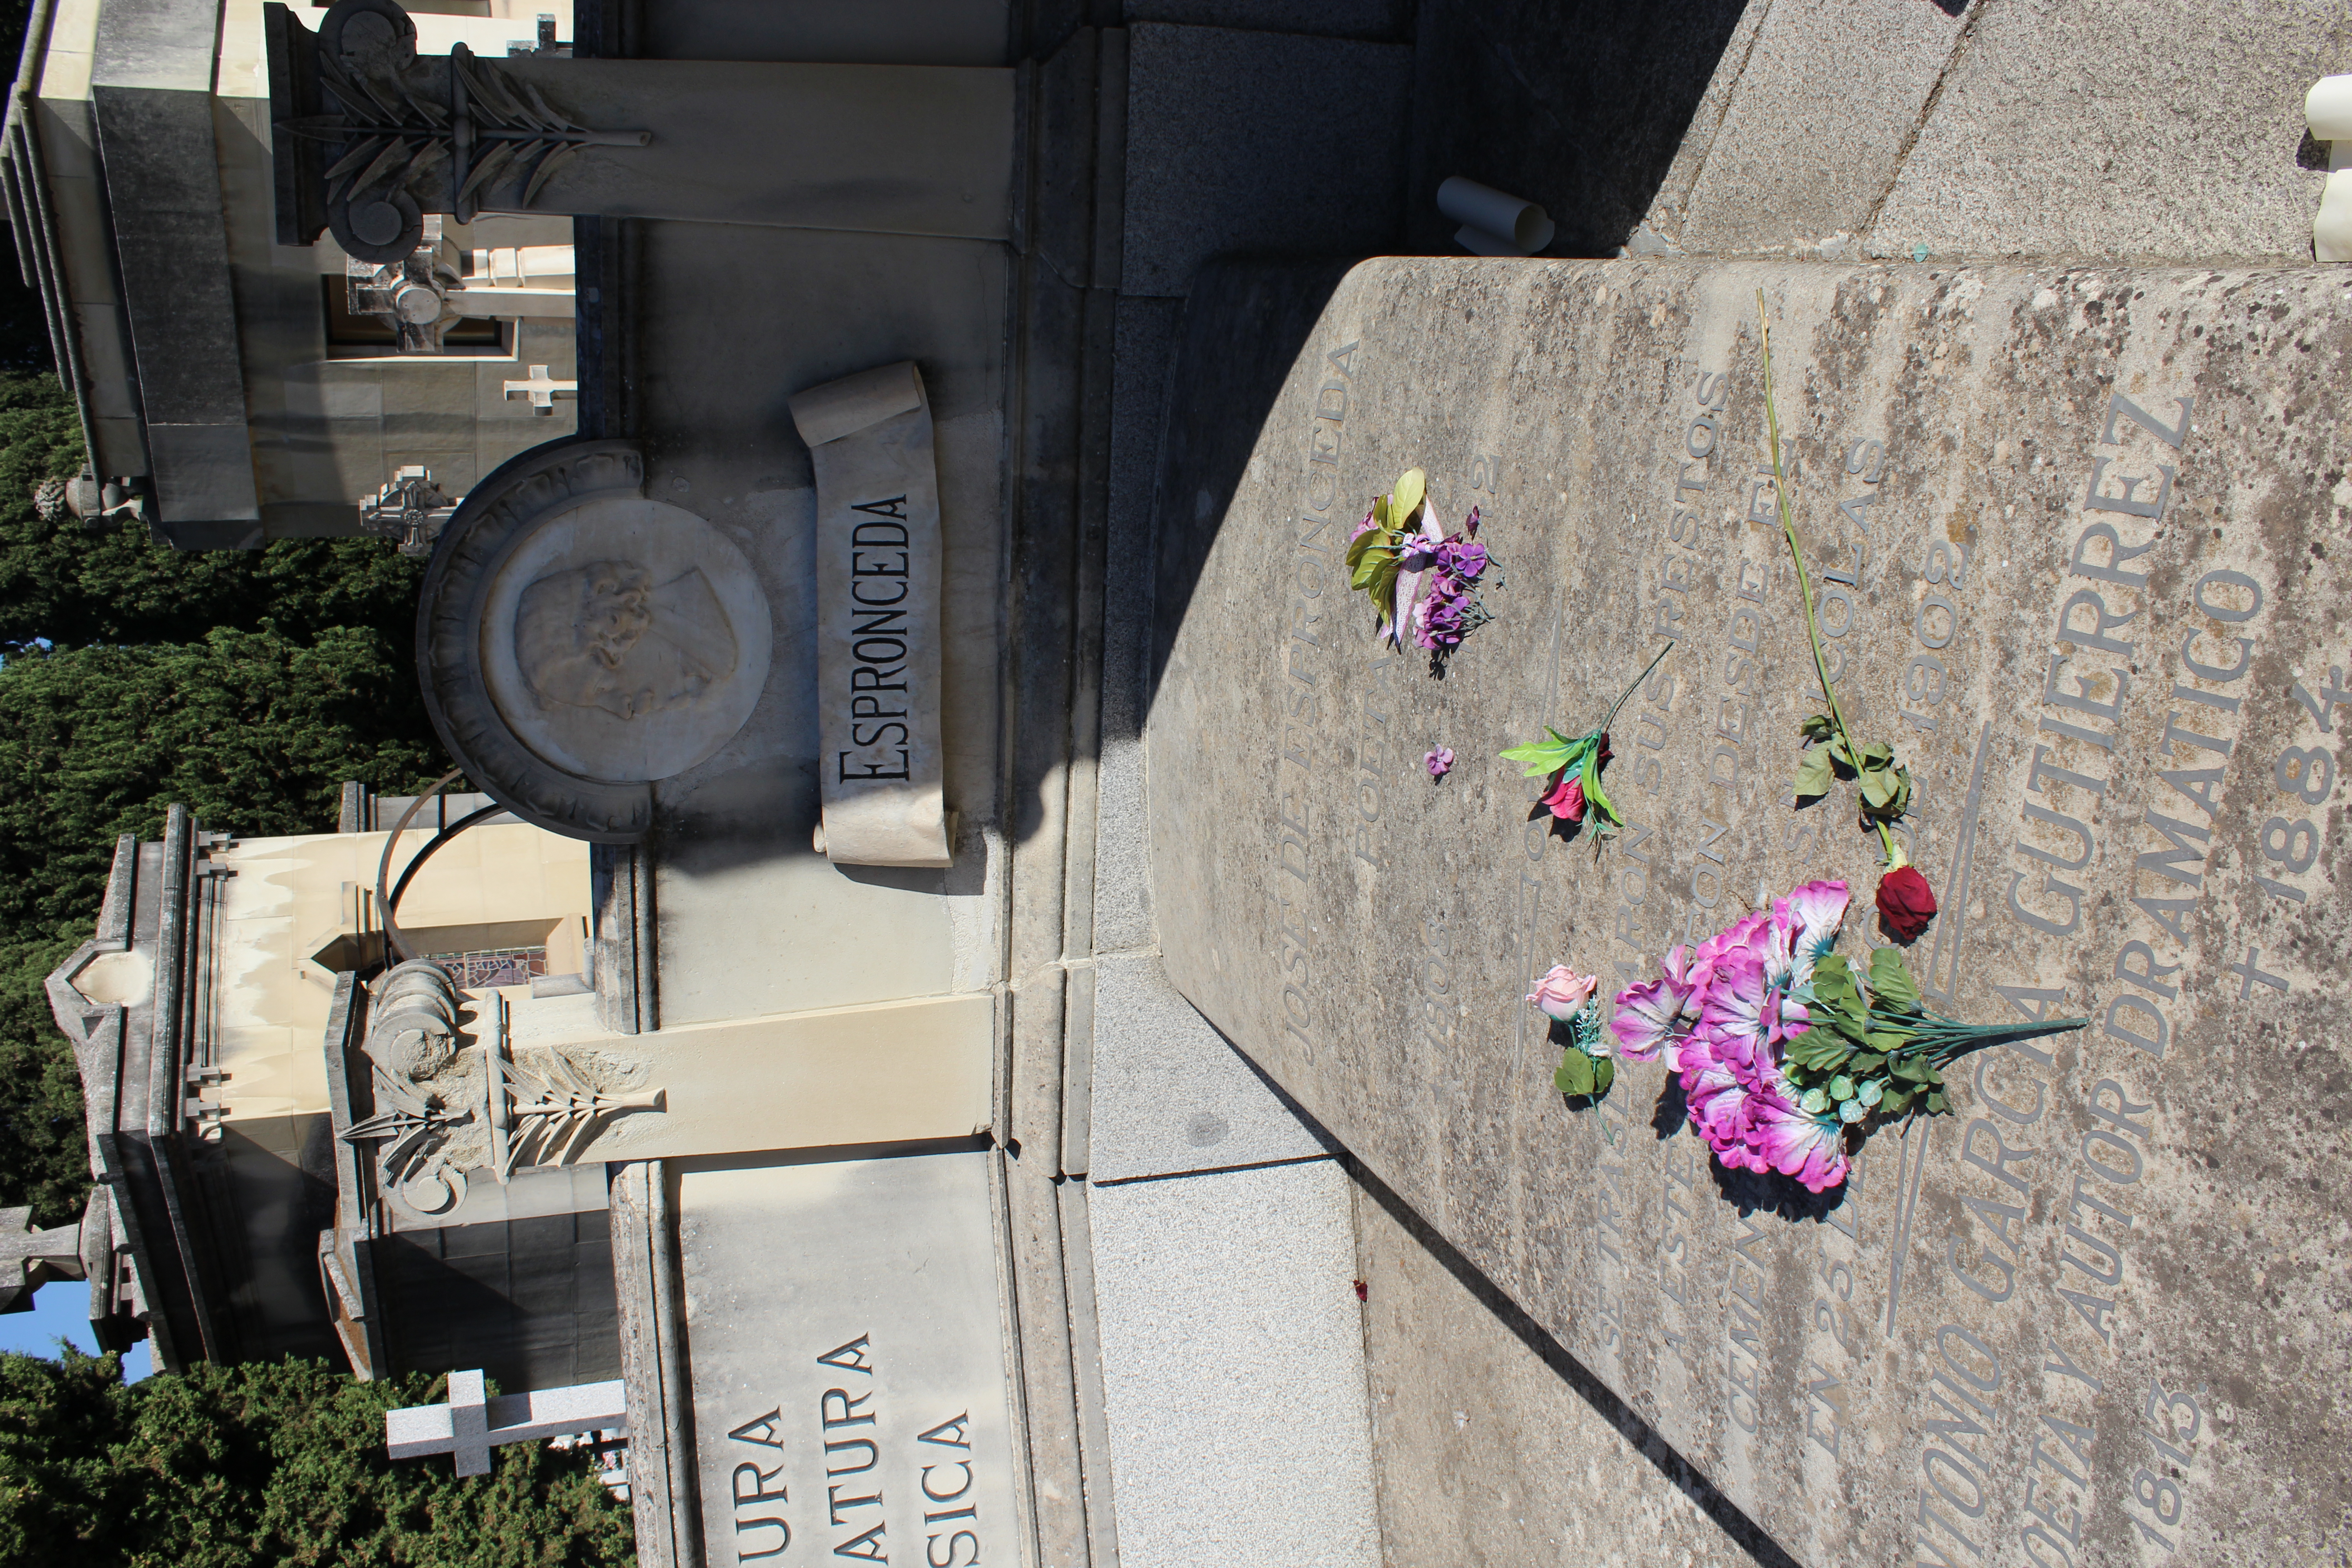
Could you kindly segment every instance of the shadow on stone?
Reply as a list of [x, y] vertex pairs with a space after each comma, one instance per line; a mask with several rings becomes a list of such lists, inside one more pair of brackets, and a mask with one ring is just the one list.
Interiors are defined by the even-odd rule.
[[1360, 1162], [1347, 1154], [1346, 1166], [1361, 1189], [1500, 1322], [1604, 1419], [1663, 1476], [1743, 1549], [1748, 1561], [1764, 1568], [1798, 1568], [1796, 1560], [1551, 1335]]
[[[1202, 268], [1187, 301], [1173, 387], [1165, 416], [1154, 513], [1155, 566], [1152, 644], [1145, 710], [1147, 714], [1208, 554], [1253, 453], [1262, 425], [1349, 261], [1279, 264], [1218, 262]], [[1328, 532], [1336, 559], [1354, 519], [1340, 520], [1350, 502], [1334, 503]], [[1265, 542], [1269, 559], [1288, 555], [1292, 541], [1270, 538]]]
[[1607, 257], [1622, 246], [1659, 195], [1747, 6], [1745, 0], [1438, 0], [1421, 8], [1416, 49], [1416, 135], [1407, 201], [1408, 241], [1416, 252], [1454, 255], [1454, 223], [1436, 211], [1433, 193], [1445, 177], [1459, 174], [1542, 205], [1559, 226], [1549, 255]]
[[1732, 1171], [1710, 1156], [1707, 1164], [1719, 1195], [1733, 1205], [1742, 1217], [1764, 1211], [1790, 1222], [1821, 1221], [1845, 1203], [1848, 1190], [1845, 1183], [1816, 1194], [1792, 1178], [1771, 1173]]
[[1686, 1096], [1678, 1076], [1669, 1074], [1652, 1113], [1651, 1125], [1660, 1142], [1669, 1138], [1684, 1129], [1688, 1120]]

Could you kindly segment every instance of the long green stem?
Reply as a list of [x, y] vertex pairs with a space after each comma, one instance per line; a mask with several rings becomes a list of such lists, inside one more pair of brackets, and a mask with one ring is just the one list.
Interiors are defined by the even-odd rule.
[[[1781, 459], [1776, 409], [1773, 398], [1769, 325], [1764, 292], [1758, 289], [1759, 331], [1761, 336], [1763, 384], [1780, 521], [1797, 572], [1811, 652], [1832, 721], [1849, 762], [1859, 774], [1862, 767], [1861, 752], [1853, 741], [1826, 669], [1810, 579], [1793, 524], [1792, 510]], [[1872, 818], [1890, 864], [1898, 858], [1889, 829], [1883, 820]]]
[[1628, 686], [1612, 706], [1598, 729], [1601, 732], [1606, 732], [1617, 713], [1638, 689], [1666, 655], [1672, 651], [1675, 643], [1671, 638], [1634, 681]]

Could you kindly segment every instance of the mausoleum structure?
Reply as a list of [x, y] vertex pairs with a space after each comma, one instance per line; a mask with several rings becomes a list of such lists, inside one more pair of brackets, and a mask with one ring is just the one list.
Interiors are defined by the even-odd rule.
[[[11, 215], [89, 434], [92, 467], [60, 504], [193, 547], [374, 531], [425, 556], [416, 679], [467, 797], [346, 798], [339, 833], [257, 841], [175, 813], [158, 844], [124, 843], [97, 937], [50, 982], [88, 1088], [100, 1195], [80, 1227], [0, 1226], [1, 1289], [82, 1274], [110, 1344], [146, 1331], [165, 1364], [290, 1352], [451, 1381], [387, 1434], [401, 1461], [459, 1466], [572, 1421], [621, 1432], [645, 1563], [1095, 1563], [2330, 1562], [2345, 1552], [2342, 979], [2336, 731], [2345, 712], [2347, 284], [2309, 259], [2322, 169], [2298, 106], [2352, 42], [2340, 15], [2214, 5], [2194, 50], [2124, 6], [1637, 5], [1563, 23], [1490, 4], [580, 1], [545, 21], [503, 3], [57, 0], [37, 15], [7, 124]], [[1777, 1107], [1813, 1182], [1698, 1139], [1836, 996], [1834, 953], [1927, 1016], [2012, 1028], [1934, 1083]], [[1837, 937], [1756, 962], [1745, 1079], [1646, 1061], [1619, 994], [1686, 982], [1699, 943], [1835, 880], [1850, 898]], [[1366, 517], [1415, 469], [1434, 528], [1396, 573], [1452, 585], [1384, 642]], [[1555, 1030], [1529, 1004], [1556, 963], [1596, 978], [1601, 1012]], [[1892, 851], [1935, 889], [1916, 932], [1869, 915]], [[1597, 731], [1587, 772], [1530, 780], [1498, 753]], [[1832, 694], [1864, 742], [1843, 773], [1804, 739]], [[1769, 325], [1790, 535], [1780, 527], [1761, 350]]]

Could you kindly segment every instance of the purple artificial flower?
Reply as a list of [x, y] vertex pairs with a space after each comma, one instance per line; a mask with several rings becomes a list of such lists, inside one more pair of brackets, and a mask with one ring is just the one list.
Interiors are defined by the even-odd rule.
[[1747, 1168], [1749, 1154], [1745, 1140], [1748, 1123], [1750, 1091], [1748, 1086], [1732, 1068], [1713, 1057], [1704, 1037], [1695, 1035], [1685, 1041], [1681, 1053], [1681, 1077], [1687, 1111], [1695, 1129], [1728, 1168]]
[[1441, 746], [1425, 754], [1425, 765], [1433, 780], [1441, 778], [1450, 772], [1454, 761], [1454, 752], [1449, 748]]
[[1680, 1071], [1683, 1045], [1697, 1017], [1693, 1003], [1705, 984], [1703, 978], [1695, 982], [1689, 973], [1687, 950], [1679, 944], [1666, 954], [1659, 979], [1630, 984], [1615, 997], [1616, 1011], [1611, 1021], [1625, 1059], [1645, 1061], [1661, 1058], [1671, 1071]]
[[1457, 534], [1440, 545], [1435, 554], [1439, 571], [1450, 573], [1465, 583], [1477, 578], [1488, 565], [1488, 554], [1485, 546], [1473, 542], [1464, 542]]
[[1818, 959], [1832, 949], [1850, 900], [1847, 884], [1839, 880], [1817, 880], [1798, 887], [1787, 897], [1774, 900], [1772, 910], [1773, 940], [1767, 953], [1767, 980], [1777, 985], [1801, 986], [1809, 982]]
[[1741, 1073], [1752, 1072], [1758, 1057], [1769, 1048], [1768, 1014], [1772, 997], [1765, 973], [1764, 954], [1754, 946], [1743, 944], [1726, 952], [1715, 966], [1697, 1031], [1707, 1040], [1712, 1057]]
[[1350, 535], [1350, 544], [1376, 528], [1375, 514], [1368, 511], [1365, 517]]
[[1844, 1147], [1845, 1127], [1834, 1111], [1818, 1115], [1803, 1110], [1793, 1088], [1776, 1068], [1754, 1089], [1749, 1101], [1747, 1140], [1752, 1157], [1749, 1169], [1776, 1171], [1797, 1179], [1811, 1192], [1821, 1193], [1846, 1179], [1849, 1163]]
[[1476, 534], [1481, 519], [1479, 507], [1473, 506], [1465, 521], [1464, 530], [1466, 534], [1473, 537]]

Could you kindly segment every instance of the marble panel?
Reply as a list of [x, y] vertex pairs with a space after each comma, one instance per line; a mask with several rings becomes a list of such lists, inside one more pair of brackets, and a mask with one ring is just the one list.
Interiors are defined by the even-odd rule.
[[712, 1564], [819, 1560], [931, 1562], [961, 1567], [1019, 1554], [1013, 1454], [987, 1152], [978, 1151], [730, 1168], [690, 1164], [680, 1179], [678, 1207], [706, 1561]]

